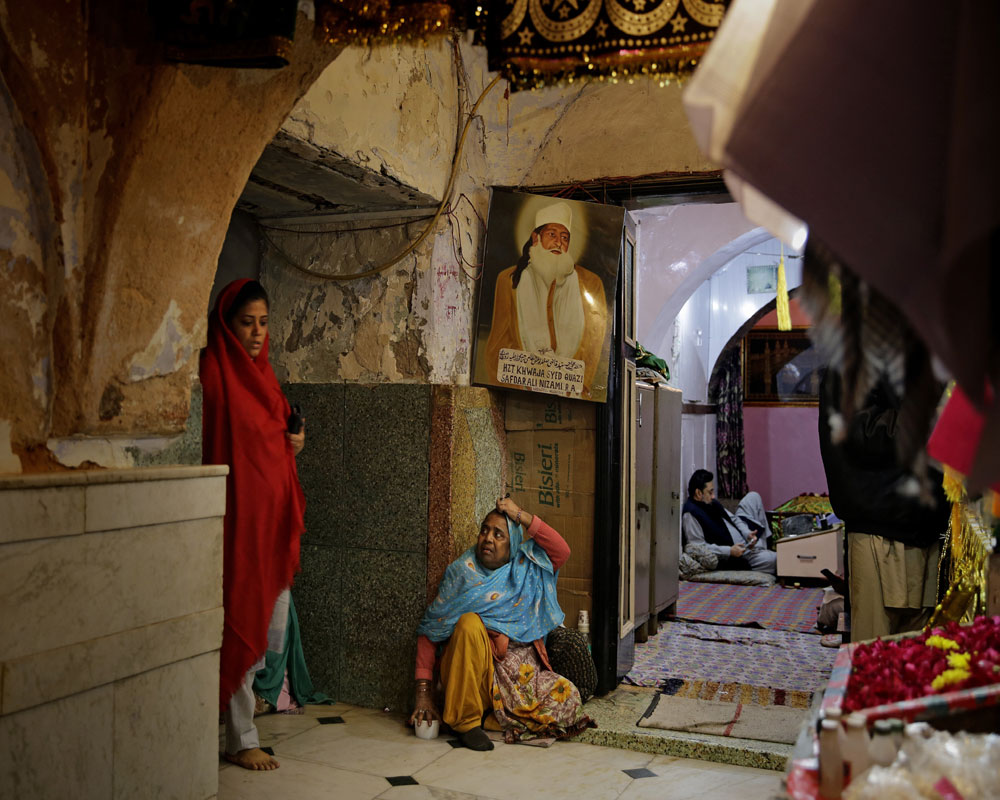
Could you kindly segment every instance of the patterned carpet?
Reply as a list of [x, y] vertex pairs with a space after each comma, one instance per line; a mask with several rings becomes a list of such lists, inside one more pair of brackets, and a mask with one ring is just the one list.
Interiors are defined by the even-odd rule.
[[636, 643], [634, 666], [625, 678], [627, 682], [640, 686], [665, 687], [668, 679], [738, 684], [783, 691], [812, 692], [823, 687], [828, 678], [838, 650], [821, 646], [819, 636], [794, 632], [681, 622], [668, 622], [645, 643]]
[[662, 694], [674, 697], [723, 702], [738, 702], [745, 705], [774, 706], [783, 706], [801, 709], [808, 709], [813, 698], [813, 692], [780, 689], [752, 686], [748, 684], [702, 680], [689, 680], [670, 678], [665, 680], [660, 688]]
[[680, 581], [676, 613], [677, 619], [734, 626], [755, 623], [766, 629], [818, 634], [816, 627], [817, 612], [823, 598], [823, 588], [786, 588], [779, 586], [764, 587]]

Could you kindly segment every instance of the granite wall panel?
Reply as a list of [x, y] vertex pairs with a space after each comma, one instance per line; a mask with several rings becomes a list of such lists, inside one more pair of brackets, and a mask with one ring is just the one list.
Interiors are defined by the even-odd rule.
[[344, 463], [345, 399], [345, 384], [288, 384], [283, 387], [290, 403], [299, 405], [306, 422], [306, 446], [297, 458], [299, 478], [306, 497], [306, 531], [301, 542], [305, 545], [341, 546], [345, 524], [344, 512], [348, 481]]
[[415, 654], [415, 631], [425, 607], [423, 589], [426, 572], [426, 558], [424, 554], [348, 548], [343, 552], [342, 669], [339, 700], [368, 707], [389, 707], [396, 711], [411, 707], [413, 694], [413, 674]]
[[343, 598], [342, 587], [342, 561], [340, 549], [324, 545], [303, 544], [301, 548], [301, 570], [295, 579], [292, 594], [299, 623], [305, 660], [315, 689], [340, 700], [340, 679], [342, 671], [342, 648], [341, 623]]
[[307, 663], [315, 688], [339, 700], [371, 707], [402, 707], [412, 702], [412, 676], [416, 626], [424, 607], [427, 564], [431, 386], [424, 384], [293, 384], [284, 386], [289, 401], [300, 404], [307, 421], [307, 446], [298, 459], [300, 480], [306, 495], [306, 533], [302, 541], [301, 568], [293, 589]]
[[387, 384], [383, 385], [348, 385], [346, 389], [344, 451], [345, 473], [350, 476], [343, 486], [344, 546], [422, 553], [426, 552], [429, 479], [430, 401], [431, 386], [424, 384]]

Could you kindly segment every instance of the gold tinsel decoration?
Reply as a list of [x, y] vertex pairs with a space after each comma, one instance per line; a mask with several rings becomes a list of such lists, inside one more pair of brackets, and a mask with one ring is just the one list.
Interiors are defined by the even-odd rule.
[[989, 556], [993, 548], [992, 535], [973, 506], [969, 503], [963, 476], [947, 466], [945, 470], [944, 486], [947, 497], [954, 503], [944, 550], [939, 567], [939, 587], [942, 579], [941, 566], [945, 563], [944, 554], [950, 549], [951, 556], [947, 591], [936, 607], [927, 628], [950, 621], [970, 622], [978, 614], [985, 613], [986, 605], [987, 575]]
[[347, 45], [367, 45], [380, 42], [424, 39], [431, 35], [446, 33], [455, 20], [455, 11], [452, 5], [446, 2], [424, 2], [394, 3], [387, 0], [315, 0], [317, 26], [328, 43]]
[[777, 278], [776, 309], [778, 321], [778, 329], [782, 331], [790, 331], [792, 327], [790, 315], [789, 299], [786, 276], [785, 265], [785, 260], [782, 243], [780, 259], [777, 270]]

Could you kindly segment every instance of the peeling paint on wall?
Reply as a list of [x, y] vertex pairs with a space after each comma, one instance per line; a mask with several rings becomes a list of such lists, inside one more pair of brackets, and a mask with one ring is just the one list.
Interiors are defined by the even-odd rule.
[[430, 383], [469, 384], [470, 340], [474, 302], [477, 283], [464, 272], [455, 256], [451, 232], [447, 229], [435, 237], [428, 280], [422, 282], [419, 287], [418, 304], [428, 318], [425, 336], [426, 348], [431, 366]]
[[20, 459], [13, 452], [11, 444], [12, 427], [10, 421], [4, 419], [0, 419], [0, 473], [20, 473], [22, 470]]
[[129, 365], [129, 379], [134, 382], [169, 374], [175, 372], [190, 359], [195, 350], [200, 349], [203, 341], [206, 323], [200, 320], [189, 331], [185, 331], [180, 323], [181, 309], [175, 300], [171, 300], [164, 318], [144, 351], [134, 356]]
[[267, 247], [262, 256], [261, 278], [271, 297], [271, 360], [280, 379], [295, 382], [318, 383], [334, 381], [425, 383], [435, 370], [426, 347], [427, 312], [417, 301], [429, 276], [426, 241], [414, 254], [372, 277], [346, 282], [325, 281], [305, 275], [289, 266], [288, 260], [314, 271], [332, 274], [362, 271], [394, 258], [417, 234], [422, 223], [360, 231], [334, 231], [296, 235], [269, 234], [279, 249]]
[[86, 464], [91, 464], [106, 468], [118, 469], [134, 467], [134, 459], [127, 449], [135, 444], [134, 438], [88, 437], [79, 437], [54, 438], [47, 441], [47, 448], [61, 465], [76, 468]]

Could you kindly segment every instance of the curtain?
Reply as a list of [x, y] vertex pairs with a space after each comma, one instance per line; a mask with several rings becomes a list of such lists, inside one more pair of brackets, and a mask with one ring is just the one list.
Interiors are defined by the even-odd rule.
[[719, 497], [742, 498], [748, 491], [746, 470], [743, 419], [742, 349], [737, 345], [721, 356], [709, 398], [717, 404], [717, 461], [716, 492]]

